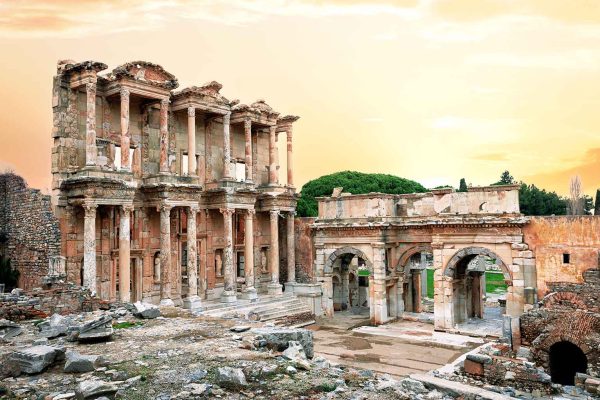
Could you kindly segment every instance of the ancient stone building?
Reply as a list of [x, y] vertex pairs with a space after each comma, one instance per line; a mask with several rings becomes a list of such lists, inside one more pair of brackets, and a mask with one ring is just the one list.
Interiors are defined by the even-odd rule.
[[[282, 116], [262, 100], [248, 105], [229, 100], [220, 93], [221, 84], [215, 82], [178, 90], [178, 80], [160, 66], [142, 61], [126, 63], [105, 74], [107, 66], [99, 62], [60, 61], [53, 87], [54, 143], [52, 151], [53, 205], [59, 219], [68, 279], [94, 290], [102, 299], [128, 301], [142, 300], [195, 307], [201, 299], [220, 299], [225, 302], [235, 302], [238, 296], [251, 299], [261, 292], [275, 294], [292, 289], [295, 278], [294, 242], [294, 219], [296, 203], [292, 163], [292, 125], [299, 117]], [[282, 142], [287, 148], [287, 185], [280, 184], [278, 150]], [[280, 267], [286, 269], [286, 283], [281, 280]]]
[[60, 262], [60, 239], [59, 224], [52, 211], [51, 207], [50, 196], [42, 194], [39, 190], [29, 188], [23, 178], [12, 173], [5, 173], [0, 175], [0, 255], [10, 259], [12, 267], [17, 269], [20, 273], [18, 287], [28, 290], [42, 285], [44, 279], [49, 273], [49, 265], [56, 262]]

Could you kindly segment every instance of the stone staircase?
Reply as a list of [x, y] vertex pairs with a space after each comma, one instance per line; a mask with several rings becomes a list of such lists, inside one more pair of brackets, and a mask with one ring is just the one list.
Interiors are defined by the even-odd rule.
[[205, 301], [200, 309], [194, 312], [198, 315], [223, 318], [239, 318], [256, 321], [269, 322], [282, 326], [294, 326], [305, 325], [314, 322], [314, 316], [308, 305], [294, 295], [261, 295], [259, 298], [252, 301], [240, 299], [235, 303], [222, 303], [217, 300]]

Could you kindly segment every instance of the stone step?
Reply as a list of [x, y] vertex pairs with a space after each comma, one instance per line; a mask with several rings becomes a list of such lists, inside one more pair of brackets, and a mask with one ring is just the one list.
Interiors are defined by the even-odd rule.
[[214, 311], [220, 311], [222, 312], [230, 310], [235, 310], [244, 307], [251, 307], [259, 305], [266, 304], [277, 301], [277, 299], [275, 296], [271, 296], [267, 297], [261, 296], [261, 297], [251, 302], [247, 300], [238, 299], [236, 303], [224, 303], [217, 300], [212, 300], [209, 302], [205, 302], [200, 310], [203, 313]]
[[470, 397], [475, 397], [488, 400], [503, 400], [516, 399], [516, 398], [509, 396], [489, 391], [478, 387], [467, 385], [462, 383], [439, 378], [425, 374], [411, 374], [410, 378], [420, 381], [429, 389], [434, 388], [439, 389], [443, 392], [448, 392], [457, 394], [461, 396]]
[[261, 316], [260, 321], [268, 321], [280, 318], [285, 317], [291, 316], [307, 312], [311, 312], [311, 311], [308, 307], [306, 308], [299, 308], [291, 311], [287, 310], [280, 311], [271, 313], [264, 315]]
[[296, 304], [298, 305], [293, 305], [282, 308], [274, 308], [270, 310], [264, 311], [258, 314], [262, 320], [271, 316], [275, 314], [279, 314], [281, 313], [290, 315], [295, 314], [302, 312], [308, 311], [310, 310], [306, 305], [302, 304]]
[[294, 297], [287, 297], [273, 296], [275, 297], [263, 298], [256, 302], [238, 302], [234, 304], [227, 304], [224, 306], [212, 308], [201, 312], [201, 315], [214, 316], [220, 316], [228, 313], [247, 314], [251, 312], [255, 312], [257, 313], [280, 308], [293, 304], [299, 300]]

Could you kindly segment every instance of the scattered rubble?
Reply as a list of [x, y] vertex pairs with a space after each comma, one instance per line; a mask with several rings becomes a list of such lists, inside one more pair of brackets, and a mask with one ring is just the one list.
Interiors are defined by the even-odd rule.
[[158, 317], [161, 315], [158, 307], [152, 304], [148, 303], [137, 302], [132, 305], [135, 307], [134, 315], [141, 318], [148, 319], [153, 319]]

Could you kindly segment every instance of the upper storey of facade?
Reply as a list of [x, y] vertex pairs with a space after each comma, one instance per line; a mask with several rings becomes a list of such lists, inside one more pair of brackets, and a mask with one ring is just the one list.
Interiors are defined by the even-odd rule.
[[404, 225], [427, 225], [463, 223], [513, 223], [520, 224], [526, 221], [519, 209], [518, 185], [506, 185], [502, 186], [472, 187], [466, 192], [457, 192], [450, 188], [433, 190], [427, 193], [418, 193], [397, 195], [391, 194], [374, 193], [355, 195], [335, 192], [334, 196], [318, 198], [319, 222], [326, 223], [340, 223], [383, 222], [398, 223]]
[[[201, 86], [178, 89], [178, 79], [158, 65], [141, 61], [126, 63], [106, 73], [107, 65], [100, 62], [88, 61], [78, 63], [67, 60], [59, 62], [53, 84], [53, 148], [52, 159], [53, 189], [55, 194], [63, 192], [79, 182], [88, 182], [119, 184], [134, 190], [167, 185], [203, 191], [230, 188], [235, 190], [293, 194], [292, 145], [292, 125], [299, 117], [281, 115], [261, 99], [249, 105], [226, 99], [220, 92], [222, 85], [214, 81]], [[287, 146], [287, 185], [280, 185], [278, 147], [283, 141]]]

